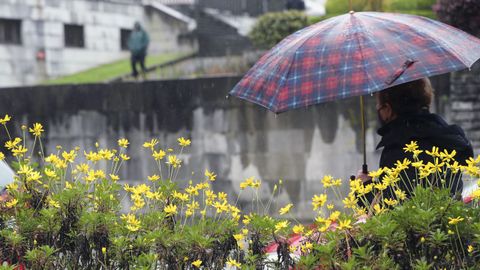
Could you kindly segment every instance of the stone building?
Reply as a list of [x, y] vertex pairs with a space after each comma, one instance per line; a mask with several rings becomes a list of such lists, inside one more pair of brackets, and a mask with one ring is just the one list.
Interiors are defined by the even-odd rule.
[[[171, 8], [159, 0], [1, 0], [0, 9], [0, 86], [9, 86], [34, 84], [44, 80], [73, 73], [130, 56], [125, 46], [127, 37], [135, 21], [140, 21], [149, 33], [151, 40], [149, 50], [150, 54], [186, 51], [196, 51], [196, 41], [191, 38], [184, 38], [197, 27], [195, 20]], [[191, 2], [186, 0], [174, 2], [184, 4]]]

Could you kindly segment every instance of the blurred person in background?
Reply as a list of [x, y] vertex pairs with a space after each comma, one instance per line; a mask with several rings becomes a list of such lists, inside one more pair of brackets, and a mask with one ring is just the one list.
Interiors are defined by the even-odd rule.
[[131, 53], [131, 61], [132, 75], [136, 80], [139, 73], [137, 70], [137, 64], [140, 64], [142, 75], [144, 79], [146, 75], [145, 60], [149, 43], [149, 37], [148, 35], [139, 22], [135, 22], [134, 27], [129, 37], [128, 42], [128, 48]]

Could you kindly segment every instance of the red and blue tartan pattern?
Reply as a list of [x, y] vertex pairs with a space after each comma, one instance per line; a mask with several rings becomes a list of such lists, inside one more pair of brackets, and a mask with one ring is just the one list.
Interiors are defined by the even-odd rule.
[[395, 85], [421, 78], [469, 68], [480, 58], [480, 40], [458, 29], [434, 20], [413, 15], [371, 12], [360, 12], [334, 17], [303, 29], [287, 37], [269, 51], [254, 65], [234, 88], [230, 94], [263, 106], [276, 113], [338, 99], [374, 93]]

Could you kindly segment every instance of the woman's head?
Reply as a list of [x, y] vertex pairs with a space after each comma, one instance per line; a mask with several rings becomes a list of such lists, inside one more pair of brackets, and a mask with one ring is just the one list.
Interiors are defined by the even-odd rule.
[[417, 113], [423, 110], [429, 110], [433, 97], [433, 90], [430, 82], [428, 78], [425, 78], [394, 86], [379, 92], [376, 94], [377, 106], [377, 110], [380, 120], [384, 123], [388, 123], [400, 115], [412, 113]]

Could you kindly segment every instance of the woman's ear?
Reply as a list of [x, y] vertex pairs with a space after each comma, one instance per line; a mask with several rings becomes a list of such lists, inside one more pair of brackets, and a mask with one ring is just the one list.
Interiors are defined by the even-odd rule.
[[385, 103], [384, 106], [384, 111], [385, 121], [388, 122], [389, 122], [395, 119], [396, 117], [395, 111], [394, 113], [392, 106], [388, 103]]

